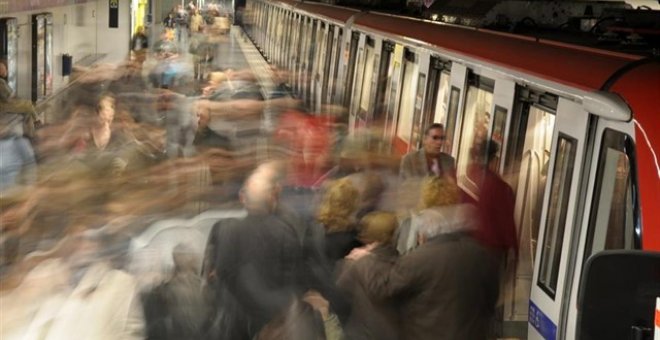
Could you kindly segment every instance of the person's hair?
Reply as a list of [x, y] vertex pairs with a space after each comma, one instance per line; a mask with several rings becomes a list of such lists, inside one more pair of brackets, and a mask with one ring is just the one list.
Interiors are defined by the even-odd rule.
[[432, 124], [426, 128], [424, 132], [424, 136], [428, 136], [429, 132], [434, 129], [443, 129], [444, 131], [444, 125], [440, 123], [434, 123]]
[[262, 164], [255, 169], [245, 182], [241, 192], [242, 201], [248, 210], [269, 210], [273, 198], [278, 192], [280, 183], [283, 178], [284, 174], [281, 163], [274, 161]]
[[480, 143], [480, 148], [486, 158], [485, 159], [486, 164], [496, 156], [500, 149], [499, 143], [497, 141], [490, 139], [485, 139]]
[[420, 209], [448, 205], [457, 203], [459, 196], [459, 189], [456, 183], [451, 178], [433, 176], [425, 178], [421, 188]]
[[417, 217], [418, 235], [429, 239], [442, 234], [449, 234], [459, 232], [465, 232], [474, 230], [475, 226], [474, 219], [476, 212], [474, 206], [467, 204], [462, 204], [449, 207], [439, 207], [423, 210]]
[[360, 226], [359, 240], [366, 244], [374, 242], [379, 242], [384, 244], [391, 243], [393, 235], [398, 226], [398, 219], [395, 213], [383, 211], [375, 211], [364, 216], [361, 221]]
[[323, 224], [328, 232], [349, 231], [353, 225], [352, 220], [353, 214], [357, 208], [359, 193], [357, 189], [353, 186], [348, 178], [343, 178], [331, 184], [324, 195], [317, 214], [317, 221]]
[[183, 243], [179, 243], [174, 247], [172, 251], [172, 255], [174, 266], [175, 272], [192, 272], [196, 271], [196, 265], [199, 261], [197, 255], [191, 247]]

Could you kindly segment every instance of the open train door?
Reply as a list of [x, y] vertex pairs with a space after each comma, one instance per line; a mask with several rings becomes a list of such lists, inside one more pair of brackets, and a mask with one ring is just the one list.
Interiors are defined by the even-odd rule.
[[567, 287], [566, 283], [571, 279], [568, 263], [574, 228], [581, 222], [577, 215], [582, 170], [584, 163], [586, 142], [588, 137], [589, 114], [577, 103], [560, 97], [557, 108], [556, 127], [553, 134], [551, 154], [548, 166], [548, 175], [540, 224], [538, 244], [531, 291], [528, 321], [530, 325], [528, 332], [528, 339], [556, 339], [562, 308]]

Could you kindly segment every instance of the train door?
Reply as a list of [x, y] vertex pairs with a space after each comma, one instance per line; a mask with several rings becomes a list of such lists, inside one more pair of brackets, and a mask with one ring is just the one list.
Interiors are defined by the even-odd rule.
[[419, 65], [417, 82], [414, 99], [414, 105], [411, 134], [409, 143], [408, 144], [408, 150], [417, 149], [422, 140], [423, 131], [426, 125], [425, 122], [429, 119], [430, 113], [424, 109], [431, 100], [431, 96], [426, 96], [429, 90], [428, 83], [429, 74], [431, 70], [430, 63], [431, 59], [430, 52], [421, 50], [418, 55], [418, 65]]
[[462, 117], [457, 166], [457, 178], [459, 186], [467, 193], [477, 199], [480, 183], [481, 175], [480, 168], [473, 166], [479, 162], [480, 152], [485, 151], [478, 148], [481, 142], [488, 139], [491, 121], [491, 108], [493, 104], [494, 79], [478, 75], [471, 72], [468, 75], [468, 83], [466, 99]]
[[[410, 49], [405, 48], [403, 52], [403, 62], [402, 83], [400, 92], [396, 94], [398, 98], [398, 110], [395, 121], [397, 122], [393, 142], [394, 149], [399, 153], [404, 153], [408, 151], [410, 144], [413, 128], [413, 120], [418, 101], [417, 100], [418, 95], [417, 91], [418, 85], [420, 65], [420, 56]], [[418, 108], [421, 110], [421, 103]]]
[[342, 101], [347, 111], [350, 107], [351, 98], [353, 91], [354, 82], [353, 81], [355, 73], [359, 42], [360, 36], [359, 32], [351, 31], [350, 36], [350, 40], [346, 42], [346, 48], [344, 52], [345, 61], [344, 66], [344, 73], [342, 76], [343, 96]]
[[284, 33], [284, 39], [283, 46], [281, 46], [281, 63], [280, 67], [285, 70], [290, 70], [290, 63], [289, 56], [291, 51], [293, 32], [292, 34], [291, 16], [292, 18], [291, 12], [287, 10], [285, 16]]
[[300, 79], [299, 78], [300, 85], [300, 89], [301, 99], [305, 101], [308, 99], [307, 92], [308, 91], [307, 80], [309, 76], [308, 71], [309, 56], [309, 52], [311, 48], [312, 38], [313, 28], [312, 30], [313, 20], [310, 18], [305, 18], [305, 25], [304, 23], [305, 31], [303, 37], [303, 47], [301, 56]]
[[570, 273], [569, 254], [574, 233], [580, 222], [578, 217], [579, 193], [582, 170], [584, 164], [589, 115], [579, 104], [559, 97], [556, 121], [556, 128], [554, 132], [548, 172], [548, 178], [540, 223], [538, 246], [536, 250], [538, 261], [535, 262], [529, 307], [529, 323], [528, 334], [530, 339], [556, 339], [565, 297], [569, 292], [571, 278]]
[[364, 73], [365, 55], [365, 45], [368, 37], [364, 34], [359, 34], [357, 53], [357, 63], [351, 67], [350, 62], [348, 66], [353, 68], [353, 76], [347, 79], [347, 83], [351, 83], [352, 91], [346, 98], [346, 104], [349, 111], [349, 126], [352, 133], [356, 123], [356, 116], [357, 107], [359, 104], [359, 95], [361, 91]]
[[52, 94], [53, 88], [53, 63], [52, 59], [53, 43], [53, 15], [49, 13], [38, 14], [32, 15], [32, 101], [37, 102]]
[[305, 78], [305, 92], [304, 96], [305, 102], [307, 107], [313, 110], [313, 87], [314, 69], [314, 65], [316, 53], [318, 49], [316, 42], [318, 42], [318, 33], [320, 29], [320, 21], [315, 19], [310, 21], [311, 30], [308, 39], [307, 44], [308, 48], [305, 55], [306, 59]]
[[6, 59], [8, 75], [7, 76], [7, 83], [13, 90], [15, 94], [18, 90], [17, 86], [18, 64], [19, 63], [18, 58], [18, 22], [16, 18], [2, 18], [0, 21], [0, 56], [4, 56]]
[[577, 230], [579, 236], [569, 261], [576, 264], [568, 267], [567, 272], [574, 276], [565, 281], [572, 283], [566, 290], [571, 295], [564, 300], [558, 338], [571, 339], [577, 337], [577, 298], [582, 269], [587, 260], [592, 256], [603, 250], [620, 249], [641, 249], [641, 227], [638, 192], [634, 136], [634, 123], [614, 121], [599, 118], [592, 140], [594, 144], [590, 166], [588, 170], [590, 181], [584, 186], [586, 189], [584, 211], [581, 218], [577, 220], [584, 228]]
[[390, 59], [390, 63], [388, 70], [389, 78], [386, 93], [385, 113], [386, 112], [384, 127], [384, 138], [390, 141], [391, 145], [395, 136], [399, 99], [399, 95], [401, 86], [402, 68], [402, 64], [404, 61], [404, 47], [396, 43]]
[[301, 42], [302, 24], [300, 15], [296, 13], [292, 24], [294, 37], [293, 40], [293, 48], [294, 52], [290, 55], [291, 65], [289, 69], [291, 71], [290, 76], [290, 82], [293, 86], [294, 92], [298, 93], [298, 78], [299, 67], [300, 61], [300, 57], [302, 49]]
[[340, 68], [340, 62], [342, 58], [343, 52], [342, 53], [344, 44], [343, 39], [344, 39], [343, 35], [344, 29], [340, 27], [337, 27], [335, 35], [333, 38], [333, 45], [332, 68], [330, 72], [330, 82], [329, 84], [330, 90], [328, 102], [334, 105], [340, 104], [340, 100], [338, 96], [341, 90], [340, 86], [341, 82], [340, 79], [341, 75]]
[[319, 20], [317, 23], [317, 32], [315, 36], [315, 40], [316, 42], [313, 57], [311, 86], [311, 95], [312, 103], [311, 107], [314, 112], [321, 113], [321, 104], [322, 88], [321, 90], [323, 73], [326, 49], [327, 26], [325, 22]]
[[299, 47], [300, 45], [299, 53], [297, 57], [296, 80], [296, 89], [299, 96], [303, 96], [303, 85], [305, 62], [305, 54], [307, 47], [307, 37], [309, 29], [308, 24], [308, 18], [301, 15], [300, 20]]
[[333, 43], [336, 39], [335, 37], [336, 27], [330, 23], [327, 30], [325, 42], [326, 46], [324, 50], [325, 50], [325, 56], [322, 65], [323, 65], [322, 82], [320, 94], [322, 104], [329, 104], [330, 102], [329, 97], [331, 85], [333, 57], [335, 51], [335, 47]]
[[[429, 78], [426, 97], [427, 99], [424, 105], [424, 113], [422, 118], [421, 127], [422, 132], [429, 126], [434, 123], [438, 123], [446, 125], [449, 97], [451, 62], [442, 60], [436, 57], [431, 57], [428, 74]], [[421, 134], [412, 141], [414, 146], [421, 147], [422, 138]]]
[[280, 8], [274, 7], [273, 22], [272, 28], [270, 34], [271, 37], [269, 43], [269, 52], [268, 56], [269, 56], [268, 60], [272, 63], [277, 63], [278, 47], [281, 36], [280, 31], [281, 22], [280, 13], [281, 12]]
[[456, 138], [462, 119], [461, 115], [458, 113], [463, 111], [463, 107], [465, 104], [465, 90], [467, 83], [467, 77], [468, 71], [466, 66], [456, 63], [452, 63], [449, 84], [450, 84], [448, 105], [445, 128], [446, 140], [442, 151], [455, 157], [458, 153], [458, 138]]
[[358, 81], [358, 88], [353, 92], [357, 94], [354, 98], [352, 113], [355, 117], [356, 123], [355, 128], [367, 126], [368, 122], [372, 120], [373, 108], [371, 104], [375, 96], [378, 78], [378, 70], [380, 55], [378, 52], [382, 49], [382, 40], [372, 38], [366, 35], [364, 49], [364, 59], [359, 72], [360, 78]]
[[377, 44], [381, 43], [381, 56], [378, 62], [378, 68], [377, 73], [374, 78], [376, 84], [372, 85], [375, 93], [374, 102], [371, 106], [370, 119], [376, 123], [376, 127], [385, 122], [387, 116], [386, 112], [387, 108], [387, 92], [389, 81], [391, 76], [390, 71], [390, 65], [394, 50], [395, 44], [390, 41], [377, 39]]
[[[526, 87], [518, 86], [516, 90], [515, 108], [511, 112], [508, 125], [503, 171], [503, 178], [509, 183], [515, 194], [514, 219], [517, 230], [518, 250], [518, 259], [510, 258], [506, 268], [506, 284], [503, 290], [503, 317], [508, 329], [514, 332], [513, 336], [526, 337], [530, 295], [543, 198], [546, 186], [547, 168], [551, 151], [552, 136], [555, 126], [555, 118], [557, 106], [557, 97], [541, 91], [536, 91]], [[498, 122], [501, 109], [495, 107], [494, 120]]]

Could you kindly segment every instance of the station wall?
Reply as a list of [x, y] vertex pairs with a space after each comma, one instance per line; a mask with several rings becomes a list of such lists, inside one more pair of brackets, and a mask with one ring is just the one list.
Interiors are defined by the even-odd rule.
[[17, 96], [26, 99], [31, 99], [32, 83], [32, 31], [31, 22], [33, 14], [46, 13], [51, 13], [53, 18], [52, 77], [54, 93], [67, 84], [69, 79], [62, 76], [62, 54], [70, 54], [73, 58], [73, 63], [81, 66], [81, 61], [99, 57], [99, 62], [117, 63], [127, 58], [129, 52], [130, 32], [130, 0], [119, 0], [118, 28], [109, 28], [109, 2], [105, 0], [94, 0], [83, 3], [53, 7], [40, 8], [35, 10], [9, 13], [0, 13], [0, 17], [13, 17], [17, 19], [19, 28], [18, 49]]

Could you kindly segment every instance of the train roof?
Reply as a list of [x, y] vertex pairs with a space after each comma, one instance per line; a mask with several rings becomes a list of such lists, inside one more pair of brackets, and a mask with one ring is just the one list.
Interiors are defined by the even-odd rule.
[[442, 49], [513, 69], [548, 80], [589, 91], [599, 90], [611, 75], [627, 64], [643, 57], [600, 50], [545, 40], [486, 30], [445, 25], [409, 18], [380, 14], [368, 13], [356, 18], [355, 25], [436, 46]]
[[362, 12], [357, 10], [349, 8], [333, 6], [317, 3], [303, 2], [296, 6], [296, 9], [298, 9], [324, 17], [327, 19], [329, 19], [340, 22], [345, 22], [355, 15]]

